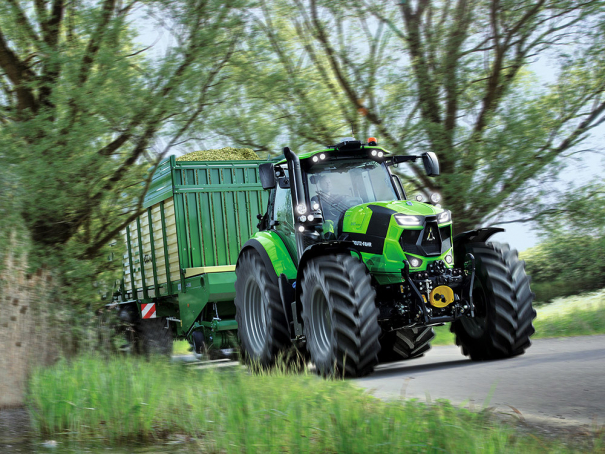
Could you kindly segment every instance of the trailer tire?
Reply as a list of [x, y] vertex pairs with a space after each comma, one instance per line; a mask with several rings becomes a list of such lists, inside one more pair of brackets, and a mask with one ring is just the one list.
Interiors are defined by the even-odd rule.
[[172, 330], [166, 328], [167, 322], [165, 318], [154, 318], [152, 319], [139, 319], [135, 324], [134, 328], [136, 337], [135, 340], [135, 350], [138, 354], [147, 356], [152, 355], [162, 355], [169, 356], [172, 354], [174, 341], [173, 338]]
[[456, 344], [460, 346], [464, 355], [468, 355], [473, 360], [486, 360], [506, 358], [522, 354], [531, 345], [530, 336], [535, 332], [532, 322], [537, 314], [531, 305], [535, 296], [530, 289], [530, 279], [525, 273], [524, 262], [519, 260], [517, 250], [511, 250], [508, 244], [492, 243], [473, 243], [466, 245], [466, 251], [474, 255], [476, 262], [476, 277], [473, 292], [473, 298], [475, 305], [475, 318], [463, 317], [451, 324], [451, 331], [456, 335]]
[[432, 327], [422, 327], [420, 328], [402, 329], [385, 333], [380, 341], [381, 347], [379, 358], [381, 363], [391, 362], [417, 358], [423, 356], [431, 347], [430, 342], [436, 337]]
[[204, 333], [201, 331], [194, 331], [191, 335], [192, 344], [193, 352], [194, 354], [199, 355], [203, 354], [207, 351]]
[[241, 254], [237, 262], [235, 287], [236, 291], [235, 303], [236, 309], [236, 319], [238, 326], [238, 336], [241, 343], [243, 358], [246, 362], [263, 367], [272, 365], [280, 352], [283, 352], [291, 346], [291, 340], [287, 321], [284, 313], [277, 282], [273, 280], [265, 267], [259, 254], [251, 249], [246, 249]]
[[311, 360], [316, 366], [318, 373], [324, 376], [343, 374], [350, 377], [360, 377], [371, 373], [378, 362], [380, 328], [378, 322], [378, 310], [375, 303], [376, 292], [372, 286], [370, 277], [364, 264], [356, 258], [344, 253], [330, 256], [319, 256], [309, 261], [303, 272], [301, 283], [302, 295], [301, 294], [303, 327]]

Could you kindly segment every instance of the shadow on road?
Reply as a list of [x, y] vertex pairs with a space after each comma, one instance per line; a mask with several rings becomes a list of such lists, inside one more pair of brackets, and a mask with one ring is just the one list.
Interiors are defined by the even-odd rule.
[[397, 362], [378, 367], [370, 377], [365, 378], [364, 380], [380, 379], [387, 378], [391, 376], [398, 376], [422, 372], [427, 372], [472, 366], [478, 364], [466, 358], [458, 360], [415, 365], [411, 362], [407, 361]]

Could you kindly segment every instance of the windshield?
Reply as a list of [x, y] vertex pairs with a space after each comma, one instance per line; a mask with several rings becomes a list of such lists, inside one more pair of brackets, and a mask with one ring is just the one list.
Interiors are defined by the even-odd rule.
[[385, 165], [381, 163], [365, 159], [348, 159], [346, 160], [336, 160], [319, 163], [312, 166], [307, 172], [307, 184], [311, 204], [318, 201], [325, 219], [337, 223], [341, 215], [350, 207], [364, 203], [383, 201], [390, 201], [398, 199], [390, 180], [390, 176]]

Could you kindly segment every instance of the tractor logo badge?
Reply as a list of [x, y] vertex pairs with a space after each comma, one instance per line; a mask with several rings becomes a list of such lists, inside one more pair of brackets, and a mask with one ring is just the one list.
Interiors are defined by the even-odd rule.
[[432, 228], [429, 228], [429, 232], [427, 237], [427, 241], [434, 241], [435, 239], [434, 235], [433, 234]]

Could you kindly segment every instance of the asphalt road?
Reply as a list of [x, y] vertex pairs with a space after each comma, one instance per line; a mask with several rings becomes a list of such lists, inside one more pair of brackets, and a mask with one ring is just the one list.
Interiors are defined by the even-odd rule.
[[594, 425], [605, 426], [605, 336], [587, 336], [582, 337], [535, 340], [524, 355], [506, 360], [485, 362], [473, 362], [463, 357], [458, 347], [452, 346], [435, 347], [422, 358], [377, 366], [375, 373], [366, 378], [355, 380], [359, 385], [370, 390], [373, 395], [386, 399], [403, 397], [434, 401], [443, 398], [455, 404], [473, 408], [493, 407], [495, 411], [518, 415], [515, 409], [529, 422], [571, 426]]

